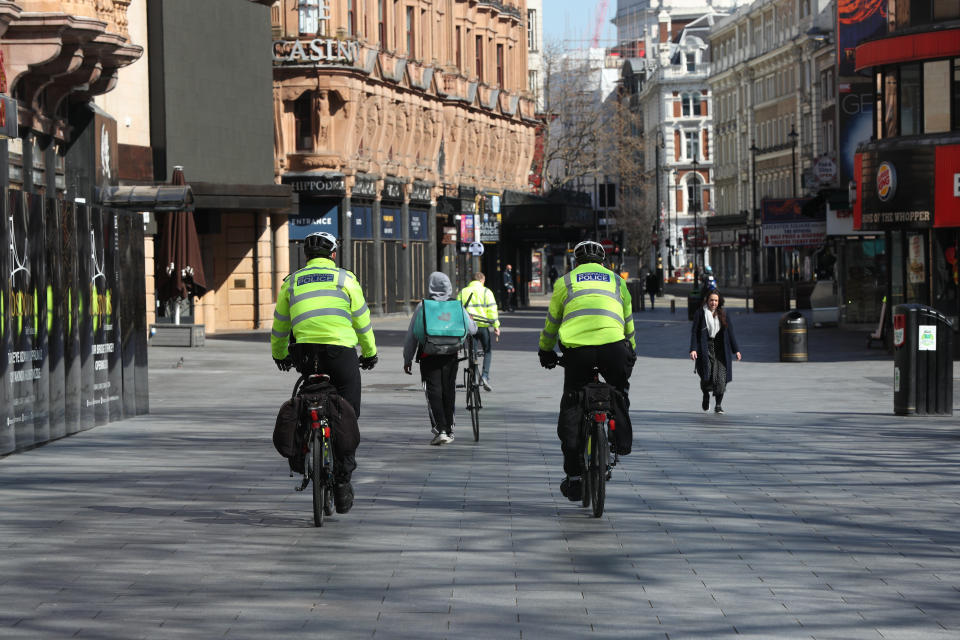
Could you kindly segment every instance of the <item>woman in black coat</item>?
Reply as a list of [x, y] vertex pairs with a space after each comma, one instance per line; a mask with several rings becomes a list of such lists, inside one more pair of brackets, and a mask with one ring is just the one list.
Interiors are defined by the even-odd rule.
[[703, 393], [702, 410], [709, 410], [709, 397], [712, 390], [715, 398], [715, 412], [719, 414], [724, 413], [721, 405], [726, 386], [732, 379], [733, 355], [741, 361], [741, 355], [735, 336], [732, 324], [723, 307], [724, 300], [717, 290], [707, 291], [702, 307], [695, 312], [692, 326], [689, 351], [690, 357], [695, 363], [695, 369], [701, 380], [701, 389]]

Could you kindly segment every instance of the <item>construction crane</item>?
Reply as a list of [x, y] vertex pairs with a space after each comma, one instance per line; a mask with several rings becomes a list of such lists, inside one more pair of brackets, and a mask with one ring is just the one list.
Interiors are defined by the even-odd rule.
[[608, 2], [608, 0], [599, 0], [596, 13], [594, 31], [591, 43], [591, 48], [597, 47], [605, 18]]

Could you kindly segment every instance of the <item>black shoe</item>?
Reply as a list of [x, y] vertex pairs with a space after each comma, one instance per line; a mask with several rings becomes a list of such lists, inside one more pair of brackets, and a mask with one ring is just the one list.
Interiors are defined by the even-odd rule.
[[702, 407], [703, 411], [707, 411], [709, 408], [709, 404], [710, 398], [709, 393], [705, 392], [703, 394], [702, 403]]
[[561, 482], [560, 487], [561, 493], [571, 501], [579, 501], [582, 497], [582, 483], [580, 478], [568, 476]]
[[718, 414], [723, 414], [725, 413], [723, 409], [720, 405], [717, 405], [715, 408], [715, 413]]
[[336, 484], [334, 488], [334, 502], [337, 513], [341, 514], [349, 512], [353, 505], [354, 495], [352, 485], [348, 482], [340, 484]]

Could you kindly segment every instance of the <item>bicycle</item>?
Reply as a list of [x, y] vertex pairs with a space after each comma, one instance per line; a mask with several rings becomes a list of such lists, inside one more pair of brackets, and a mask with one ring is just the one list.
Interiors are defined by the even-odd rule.
[[[294, 489], [299, 492], [304, 490], [312, 482], [312, 491], [314, 526], [322, 527], [324, 516], [333, 515], [334, 466], [335, 465], [332, 444], [332, 433], [323, 404], [323, 396], [313, 396], [302, 409], [300, 418], [301, 422], [299, 429], [303, 436], [304, 471], [301, 484]], [[315, 384], [323, 384], [331, 381], [327, 374], [302, 374], [294, 387], [294, 396], [302, 395], [303, 387]]]
[[481, 371], [480, 364], [482, 353], [477, 347], [477, 340], [475, 336], [468, 336], [465, 341], [466, 351], [466, 356], [458, 360], [468, 362], [464, 369], [464, 387], [466, 391], [466, 407], [470, 414], [474, 438], [474, 442], [479, 440], [479, 412], [482, 407], [480, 389]]
[[[612, 417], [612, 402], [616, 388], [605, 382], [600, 381], [599, 368], [593, 367], [591, 382], [583, 386], [579, 392], [582, 414], [580, 428], [580, 436], [583, 443], [582, 460], [583, 475], [581, 505], [586, 508], [592, 506], [592, 512], [595, 519], [602, 516], [605, 504], [605, 485], [612, 475], [612, 470], [618, 462], [619, 457], [616, 452], [611, 452], [610, 442], [613, 438], [616, 424]], [[559, 358], [558, 365], [564, 366], [563, 358]]]

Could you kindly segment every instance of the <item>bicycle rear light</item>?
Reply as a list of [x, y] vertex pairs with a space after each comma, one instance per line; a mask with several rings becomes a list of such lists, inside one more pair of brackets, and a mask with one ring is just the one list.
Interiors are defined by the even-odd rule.
[[598, 423], [601, 423], [606, 418], [606, 414], [602, 412], [596, 412], [594, 415], [594, 421]]
[[609, 426], [611, 431], [613, 431], [616, 429], [616, 425], [615, 420], [611, 419], [609, 422]]

